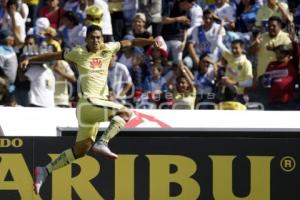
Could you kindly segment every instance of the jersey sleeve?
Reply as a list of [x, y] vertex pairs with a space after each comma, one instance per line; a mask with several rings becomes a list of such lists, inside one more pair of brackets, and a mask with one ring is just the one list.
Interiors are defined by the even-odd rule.
[[63, 52], [63, 59], [70, 62], [76, 63], [78, 58], [78, 49], [72, 49], [74, 50], [67, 51], [67, 50]]
[[106, 43], [106, 47], [114, 53], [118, 52], [120, 50], [121, 46], [120, 42], [108, 42], [110, 43]]

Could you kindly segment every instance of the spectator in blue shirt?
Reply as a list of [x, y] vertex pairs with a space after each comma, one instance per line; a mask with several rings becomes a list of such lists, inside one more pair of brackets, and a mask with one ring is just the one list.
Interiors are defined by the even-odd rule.
[[260, 5], [256, 4], [256, 0], [242, 0], [238, 6], [237, 8], [236, 15], [237, 18], [236, 23], [236, 31], [244, 33], [249, 32], [251, 32], [256, 20], [256, 15], [258, 11]]

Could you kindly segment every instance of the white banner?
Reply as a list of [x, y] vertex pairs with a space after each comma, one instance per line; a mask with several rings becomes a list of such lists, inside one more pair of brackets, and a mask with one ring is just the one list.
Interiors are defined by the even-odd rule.
[[[139, 130], [144, 129], [151, 130], [166, 131], [171, 129], [178, 130], [183, 129], [213, 131], [254, 131], [300, 131], [300, 123], [298, 122], [300, 114], [298, 111], [228, 111], [206, 110], [134, 110], [134, 115], [124, 128], [132, 130]], [[5, 136], [57, 136], [57, 129], [62, 128], [77, 129], [77, 121], [74, 108], [39, 108], [17, 107], [0, 107], [0, 126]], [[108, 126], [108, 122], [100, 124], [100, 128], [104, 129]]]

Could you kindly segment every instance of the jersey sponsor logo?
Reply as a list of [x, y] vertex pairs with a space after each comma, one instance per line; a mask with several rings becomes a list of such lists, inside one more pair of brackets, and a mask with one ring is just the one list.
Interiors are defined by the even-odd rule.
[[102, 63], [101, 59], [97, 58], [92, 58], [90, 62], [90, 65], [92, 69], [101, 68], [102, 64]]

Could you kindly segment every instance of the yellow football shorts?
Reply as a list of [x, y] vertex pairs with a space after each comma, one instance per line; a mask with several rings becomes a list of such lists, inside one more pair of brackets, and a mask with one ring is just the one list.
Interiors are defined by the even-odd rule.
[[95, 99], [87, 99], [81, 98], [78, 103], [77, 106], [76, 110], [76, 114], [78, 122], [78, 130], [77, 134], [76, 141], [77, 142], [90, 138], [95, 142], [96, 138], [98, 132], [99, 126], [101, 122], [109, 121], [115, 114], [118, 110], [127, 108], [121, 104], [105, 100]]

